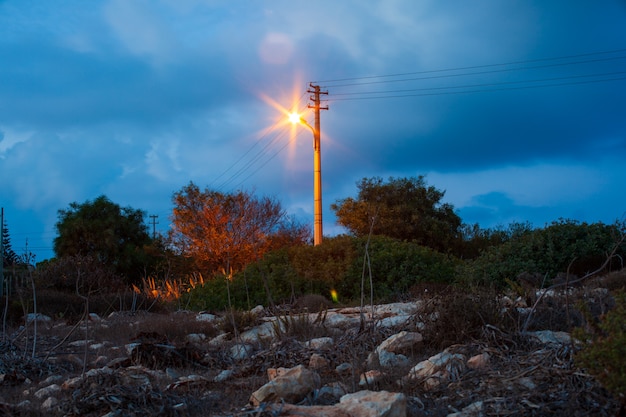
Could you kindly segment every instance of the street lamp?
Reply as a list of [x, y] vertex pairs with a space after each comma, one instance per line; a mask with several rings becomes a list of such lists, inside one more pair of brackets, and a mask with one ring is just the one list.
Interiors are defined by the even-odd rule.
[[322, 243], [322, 238], [323, 234], [322, 227], [322, 199], [321, 166], [320, 131], [319, 122], [319, 117], [316, 117], [316, 124], [315, 128], [313, 127], [297, 113], [292, 113], [288, 116], [290, 121], [295, 124], [301, 124], [309, 128], [313, 132], [314, 142], [313, 140], [314, 156], [314, 245], [316, 246]]

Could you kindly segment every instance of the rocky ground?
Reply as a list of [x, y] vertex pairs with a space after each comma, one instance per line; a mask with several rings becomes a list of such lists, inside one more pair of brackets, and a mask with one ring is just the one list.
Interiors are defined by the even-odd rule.
[[[278, 310], [272, 312], [260, 306], [245, 313], [219, 314], [180, 312], [165, 314], [116, 312], [106, 317], [92, 316], [75, 324], [39, 316], [30, 318], [28, 326], [4, 331], [0, 349], [0, 414], [28, 416], [354, 416], [611, 416], [619, 414], [619, 403], [593, 377], [573, 363], [577, 344], [565, 330], [576, 324], [577, 317], [564, 305], [573, 305], [575, 299], [591, 300], [601, 310], [610, 304], [610, 291], [597, 286], [546, 294], [533, 310], [522, 297], [494, 297], [487, 300], [474, 295], [425, 294], [407, 302], [365, 307], [324, 308], [317, 312]], [[318, 310], [310, 302], [307, 310]]]

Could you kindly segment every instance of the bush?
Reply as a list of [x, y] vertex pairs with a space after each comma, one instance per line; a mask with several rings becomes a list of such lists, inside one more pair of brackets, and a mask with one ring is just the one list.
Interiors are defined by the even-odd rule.
[[[321, 246], [300, 246], [269, 253], [260, 261], [250, 265], [245, 271], [232, 277], [227, 288], [225, 278], [220, 276], [189, 292], [183, 304], [195, 310], [224, 310], [230, 306], [240, 309], [249, 309], [259, 304], [267, 305], [293, 302], [304, 295], [313, 294], [334, 298], [330, 293], [335, 290], [343, 303], [360, 300], [366, 239], [347, 236], [326, 239]], [[403, 242], [383, 236], [376, 236], [371, 239], [368, 250], [370, 261], [366, 268], [365, 293], [370, 295], [369, 266], [373, 277], [375, 302], [389, 301], [410, 296], [410, 289], [420, 282], [449, 283], [453, 281], [455, 269], [459, 261], [453, 257], [410, 242]], [[228, 290], [230, 290], [230, 303], [228, 299]]]
[[576, 338], [585, 341], [582, 349], [577, 352], [575, 358], [577, 365], [587, 369], [605, 388], [611, 392], [626, 406], [626, 363], [624, 359], [626, 355], [626, 293], [621, 292], [616, 295], [616, 306], [605, 315], [600, 317], [599, 323], [588, 330], [580, 328], [573, 333]]
[[354, 300], [360, 299], [361, 284], [364, 271], [365, 275], [364, 289], [366, 294], [370, 294], [369, 270], [371, 266], [372, 279], [375, 302], [395, 301], [409, 296], [413, 287], [417, 284], [426, 282], [445, 284], [453, 282], [456, 267], [459, 261], [452, 256], [443, 254], [429, 248], [410, 242], [404, 242], [381, 236], [373, 236], [370, 242], [368, 250], [370, 262], [364, 266], [364, 261], [366, 238], [360, 238], [355, 241], [355, 253], [359, 254], [353, 261], [351, 266], [338, 289], [340, 293]]
[[[619, 224], [607, 225], [600, 223], [589, 224], [568, 220], [559, 220], [545, 228], [525, 232], [498, 246], [491, 247], [475, 260], [464, 263], [457, 272], [457, 281], [467, 285], [495, 285], [501, 288], [505, 287], [507, 280], [513, 280], [522, 272], [546, 274], [549, 279], [553, 278], [560, 272], [566, 272], [571, 263], [570, 273], [582, 275], [599, 267], [605, 260], [624, 232], [624, 226]], [[621, 256], [626, 255], [626, 245], [622, 244], [616, 253]]]
[[101, 262], [90, 256], [74, 255], [60, 258], [41, 264], [35, 275], [35, 279], [37, 288], [48, 288], [75, 294], [77, 290], [82, 295], [105, 292], [110, 293], [124, 288], [123, 279], [109, 268], [104, 267]]

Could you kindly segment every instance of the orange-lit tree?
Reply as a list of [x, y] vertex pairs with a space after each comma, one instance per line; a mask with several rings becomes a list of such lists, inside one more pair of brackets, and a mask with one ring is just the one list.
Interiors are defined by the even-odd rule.
[[280, 203], [269, 197], [257, 198], [248, 192], [240, 191], [233, 193], [224, 193], [207, 189], [202, 191], [192, 182], [173, 195], [174, 210], [173, 208], [171, 239], [183, 255], [193, 257], [200, 268], [212, 274], [220, 272], [238, 272], [250, 263], [258, 260], [268, 251], [275, 248], [277, 242], [281, 245], [305, 242], [309, 234], [304, 227], [291, 224], [289, 218], [281, 207]]

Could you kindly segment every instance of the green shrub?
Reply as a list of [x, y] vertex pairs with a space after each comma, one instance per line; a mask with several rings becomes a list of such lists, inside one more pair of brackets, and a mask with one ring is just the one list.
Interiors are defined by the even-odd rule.
[[[542, 229], [537, 229], [520, 234], [501, 245], [492, 247], [483, 252], [477, 259], [463, 263], [457, 272], [457, 281], [467, 285], [495, 285], [502, 288], [506, 286], [506, 280], [513, 280], [522, 272], [546, 274], [549, 279], [554, 278], [558, 272], [566, 272], [571, 264], [570, 273], [580, 275], [598, 268], [606, 259], [607, 254], [611, 252], [619, 238], [624, 232], [624, 226], [619, 224], [607, 225], [600, 223], [590, 224], [561, 219]], [[616, 253], [622, 257], [626, 252], [626, 245], [622, 244]]]
[[[381, 236], [373, 236], [368, 247], [370, 262], [365, 264], [365, 293], [370, 294], [369, 270], [371, 266], [372, 280], [375, 302], [395, 301], [407, 297], [410, 293], [410, 289], [417, 284], [427, 282], [444, 284], [453, 282], [458, 259], [412, 242], [404, 242]], [[364, 261], [366, 238], [360, 238], [355, 241], [355, 252], [359, 254], [354, 260], [351, 266], [338, 289], [340, 293], [351, 299], [356, 300], [360, 298], [361, 285], [364, 269]]]
[[601, 318], [597, 326], [592, 326], [590, 330], [578, 329], [574, 332], [574, 337], [583, 341], [584, 345], [575, 355], [576, 364], [587, 369], [604, 387], [615, 395], [626, 406], [626, 363], [624, 359], [626, 355], [626, 293], [621, 292], [616, 295], [616, 306]]

